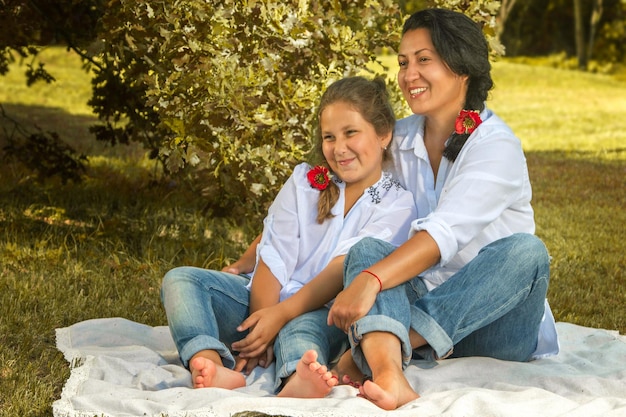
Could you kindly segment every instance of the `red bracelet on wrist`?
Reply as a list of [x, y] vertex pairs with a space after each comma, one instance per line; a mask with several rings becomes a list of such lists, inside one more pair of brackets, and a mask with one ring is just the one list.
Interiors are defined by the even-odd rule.
[[372, 276], [378, 281], [379, 285], [379, 292], [382, 292], [383, 290], [383, 285], [381, 280], [377, 275], [370, 271], [366, 269], [361, 272], [366, 273]]

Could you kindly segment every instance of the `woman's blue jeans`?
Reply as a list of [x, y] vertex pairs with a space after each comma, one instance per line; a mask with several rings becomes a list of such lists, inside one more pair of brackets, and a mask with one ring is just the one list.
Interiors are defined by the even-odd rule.
[[[409, 344], [408, 331], [410, 327], [428, 342], [428, 348], [416, 350], [422, 355], [432, 353], [433, 358], [476, 356], [484, 356], [513, 361], [528, 361], [535, 349], [549, 281], [549, 257], [544, 244], [536, 236], [529, 234], [515, 234], [486, 245], [474, 259], [439, 287], [428, 292], [422, 278], [416, 277], [402, 285], [382, 292], [378, 295], [375, 305], [366, 316], [357, 321], [351, 328], [350, 341], [355, 362], [365, 374], [371, 375], [371, 371], [359, 347], [359, 342], [366, 333], [377, 331], [391, 332], [402, 341], [402, 354], [405, 367], [411, 358], [412, 352]], [[344, 288], [362, 271], [389, 255], [396, 248], [385, 242], [371, 238], [365, 238], [351, 248], [346, 258], [344, 274]]]
[[[248, 333], [236, 331], [237, 326], [249, 315], [249, 292], [246, 286], [249, 281], [248, 277], [223, 272], [192, 267], [180, 267], [170, 270], [164, 277], [161, 289], [161, 298], [167, 315], [170, 331], [184, 366], [188, 368], [190, 359], [198, 352], [204, 350], [213, 350], [219, 353], [225, 366], [233, 369], [235, 364], [234, 356], [229, 347], [233, 342], [243, 339]], [[276, 362], [276, 375], [275, 386], [278, 391], [283, 379], [295, 372], [297, 363], [306, 350], [313, 349], [317, 351], [320, 363], [328, 364], [347, 349], [348, 343], [345, 334], [335, 327], [326, 325], [327, 308], [322, 308], [296, 318], [283, 327], [276, 339], [274, 347]]]

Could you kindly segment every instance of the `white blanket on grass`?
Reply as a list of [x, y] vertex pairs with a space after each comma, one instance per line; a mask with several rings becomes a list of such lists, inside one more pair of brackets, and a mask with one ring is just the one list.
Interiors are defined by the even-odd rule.
[[54, 417], [130, 416], [205, 417], [229, 417], [241, 412], [256, 412], [270, 415], [311, 417], [322, 416], [390, 416], [394, 417], [433, 416], [626, 416], [626, 337], [617, 332], [583, 327], [567, 323], [556, 323], [562, 349], [558, 356], [526, 363], [517, 363], [477, 357], [445, 360], [437, 362], [413, 361], [405, 372], [412, 385], [422, 397], [394, 411], [385, 412], [366, 400], [357, 396], [357, 390], [349, 386], [334, 387], [329, 396], [322, 399], [277, 398], [271, 394], [274, 368], [257, 368], [247, 379], [247, 387], [231, 391], [217, 388], [192, 389], [190, 374], [180, 364], [168, 327], [152, 327], [119, 318], [106, 318], [85, 321], [56, 330], [57, 346], [71, 366], [71, 374], [63, 389], [61, 398], [53, 403]]

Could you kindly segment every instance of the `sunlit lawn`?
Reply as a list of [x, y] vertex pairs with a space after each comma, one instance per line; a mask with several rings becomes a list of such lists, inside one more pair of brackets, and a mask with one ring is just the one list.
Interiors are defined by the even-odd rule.
[[[88, 135], [88, 126], [95, 120], [85, 104], [89, 93], [89, 77], [81, 71], [79, 62], [60, 49], [53, 49], [50, 65], [58, 83], [27, 88], [16, 71], [0, 79], [0, 102], [10, 116], [21, 121], [33, 121], [43, 129], [55, 130], [91, 158], [84, 183], [62, 185], [55, 181], [40, 185], [20, 167], [5, 160], [0, 169], [0, 416], [49, 416], [52, 402], [59, 397], [63, 383], [69, 375], [68, 365], [55, 347], [54, 329], [92, 318], [120, 316], [151, 325], [165, 325], [165, 318], [159, 302], [158, 288], [163, 272], [176, 265], [189, 264], [217, 268], [226, 260], [235, 258], [259, 230], [261, 224], [246, 224], [236, 227], [230, 219], [212, 219], [202, 212], [207, 203], [183, 182], [166, 182], [154, 177], [154, 167], [137, 147], [111, 149], [97, 143]], [[553, 258], [549, 298], [557, 319], [587, 326], [614, 329], [626, 334], [626, 243], [626, 160], [624, 118], [626, 111], [626, 85], [608, 77], [498, 61], [493, 70], [496, 86], [490, 106], [516, 130], [526, 150], [533, 185], [538, 235], [546, 242]]]

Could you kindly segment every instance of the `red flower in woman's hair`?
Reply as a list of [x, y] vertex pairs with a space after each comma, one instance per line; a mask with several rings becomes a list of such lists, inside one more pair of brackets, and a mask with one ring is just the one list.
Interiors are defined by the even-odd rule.
[[458, 134], [471, 134], [482, 122], [478, 111], [470, 110], [462, 110], [456, 120], [455, 127], [455, 132]]
[[318, 165], [308, 171], [307, 176], [308, 180], [313, 188], [320, 190], [326, 189], [330, 181], [328, 174], [328, 168]]

